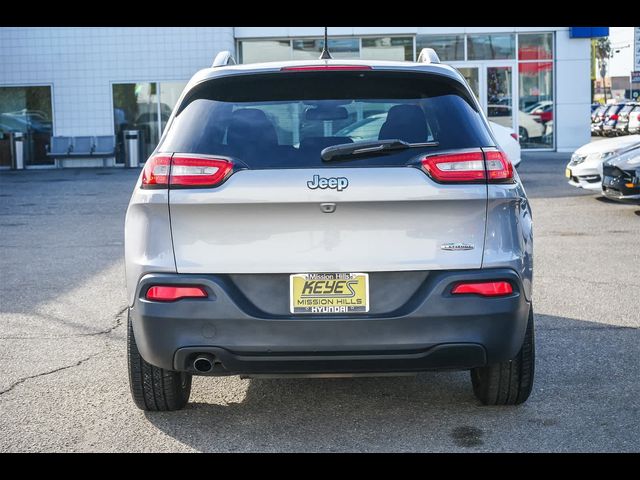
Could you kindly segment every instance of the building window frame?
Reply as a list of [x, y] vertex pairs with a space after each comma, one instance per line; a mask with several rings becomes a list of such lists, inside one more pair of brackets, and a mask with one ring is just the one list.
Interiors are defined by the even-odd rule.
[[[51, 115], [52, 129], [51, 137], [58, 136], [57, 128], [55, 103], [55, 88], [53, 82], [21, 82], [19, 83], [0, 83], [0, 88], [9, 87], [49, 87], [50, 89]], [[31, 169], [35, 170], [40, 169], [56, 169], [55, 161], [52, 165], [25, 165], [24, 169]], [[7, 170], [12, 167], [0, 167], [0, 170]]]

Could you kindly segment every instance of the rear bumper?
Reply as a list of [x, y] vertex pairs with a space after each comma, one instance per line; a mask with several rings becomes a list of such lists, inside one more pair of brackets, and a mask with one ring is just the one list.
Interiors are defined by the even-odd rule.
[[[516, 355], [523, 341], [530, 305], [525, 299], [521, 280], [515, 271], [508, 269], [487, 269], [431, 272], [412, 297], [398, 309], [383, 315], [271, 315], [256, 308], [238, 288], [224, 275], [152, 274], [144, 276], [138, 286], [131, 314], [136, 342], [144, 359], [151, 364], [167, 369], [195, 372], [190, 365], [198, 354], [207, 353], [215, 356], [216, 364], [211, 375], [253, 374], [414, 372], [436, 369], [465, 369], [510, 359]], [[144, 299], [145, 291], [154, 284], [202, 284], [209, 293], [208, 299], [185, 299], [171, 303], [150, 302]], [[514, 293], [505, 297], [486, 298], [473, 295], [450, 295], [453, 284], [465, 280], [491, 280], [508, 279], [514, 287]]]

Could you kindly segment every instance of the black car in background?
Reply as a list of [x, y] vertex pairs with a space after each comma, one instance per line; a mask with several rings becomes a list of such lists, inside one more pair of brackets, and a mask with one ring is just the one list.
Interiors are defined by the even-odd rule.
[[607, 161], [603, 165], [603, 169], [602, 192], [605, 197], [620, 201], [636, 203], [640, 204], [640, 147], [635, 148]]

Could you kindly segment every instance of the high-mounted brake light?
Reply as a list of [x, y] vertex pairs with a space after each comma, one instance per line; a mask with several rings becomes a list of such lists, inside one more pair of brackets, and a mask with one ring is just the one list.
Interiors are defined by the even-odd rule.
[[162, 154], [151, 157], [145, 164], [142, 177], [142, 188], [166, 188], [170, 186], [180, 188], [197, 187], [211, 187], [216, 186], [223, 182], [233, 172], [233, 164], [230, 160], [197, 155], [175, 154], [171, 156]]
[[306, 65], [302, 66], [281, 67], [281, 71], [353, 71], [372, 70], [372, 66], [362, 65]]
[[158, 285], [150, 287], [146, 294], [146, 299], [154, 301], [169, 302], [176, 301], [185, 298], [204, 298], [209, 297], [203, 287]]
[[492, 282], [466, 282], [457, 284], [451, 291], [452, 294], [474, 294], [482, 296], [489, 296], [489, 297], [509, 295], [513, 293], [513, 287], [508, 281], [494, 281]]
[[472, 151], [428, 156], [422, 159], [422, 168], [436, 181], [442, 183], [486, 183], [507, 183], [513, 181], [513, 166], [504, 153], [500, 151], [489, 151], [485, 152], [479, 151]]

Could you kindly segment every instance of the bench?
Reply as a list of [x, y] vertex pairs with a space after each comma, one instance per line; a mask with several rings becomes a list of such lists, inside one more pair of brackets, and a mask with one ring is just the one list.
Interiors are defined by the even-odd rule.
[[57, 136], [51, 137], [51, 142], [46, 148], [48, 157], [54, 159], [56, 167], [60, 167], [59, 160], [79, 158], [103, 158], [103, 166], [107, 166], [106, 162], [108, 158], [115, 158], [116, 150], [115, 137], [110, 134], [105, 136], [79, 136], [75, 137], [61, 136]]

